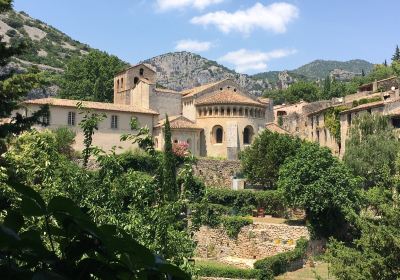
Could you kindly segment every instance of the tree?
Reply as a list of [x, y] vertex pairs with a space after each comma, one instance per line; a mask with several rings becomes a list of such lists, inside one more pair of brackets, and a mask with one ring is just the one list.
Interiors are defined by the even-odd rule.
[[361, 76], [364, 77], [365, 77], [365, 73], [364, 69], [362, 69]]
[[[38, 88], [44, 85], [46, 81], [45, 76], [37, 71], [37, 69], [30, 69], [29, 73], [17, 74], [12, 73], [8, 75], [2, 75], [0, 78], [0, 119], [9, 118], [13, 111], [19, 108], [19, 104], [24, 96], [33, 89]], [[40, 123], [40, 118], [48, 114], [48, 108], [45, 106], [28, 118], [24, 117], [20, 114], [18, 114], [8, 122], [0, 124], [0, 155], [6, 151], [7, 136], [18, 134], [27, 129], [36, 123]], [[6, 42], [2, 41], [2, 37], [0, 35], [0, 66], [3, 66], [10, 62], [11, 57], [15, 55], [20, 54], [26, 50], [26, 46], [23, 44], [19, 44], [9, 47]], [[7, 11], [11, 9], [12, 1], [10, 0], [2, 0], [0, 3], [0, 13]]]
[[330, 98], [331, 86], [331, 79], [329, 74], [325, 79], [324, 82], [323, 91], [322, 89], [322, 94], [325, 99], [329, 99]]
[[288, 87], [286, 100], [291, 103], [297, 102], [301, 100], [303, 100], [309, 102], [315, 101], [319, 100], [320, 96], [320, 92], [319, 88], [315, 83], [311, 82], [300, 81], [293, 84]]
[[400, 208], [392, 206], [395, 204], [390, 195], [386, 195], [380, 187], [376, 195], [380, 203], [374, 203], [370, 200], [366, 201], [366, 208], [371, 209], [371, 201], [374, 205], [374, 212], [366, 211], [354, 217], [354, 222], [360, 232], [358, 238], [350, 243], [339, 242], [334, 239], [330, 240], [327, 252], [326, 259], [330, 264], [331, 271], [336, 279], [354, 279], [358, 280], [367, 279], [385, 280], [390, 279], [399, 279], [400, 275], [400, 246], [398, 241], [400, 238], [400, 232], [399, 228], [400, 220]]
[[114, 86], [113, 77], [127, 65], [115, 56], [110, 55], [104, 52], [94, 50], [82, 58], [78, 57], [71, 59], [61, 77], [60, 86], [60, 97], [71, 99], [86, 100], [104, 102], [112, 102], [113, 98], [113, 90]]
[[394, 55], [392, 56], [392, 60], [393, 62], [397, 61], [400, 62], [400, 49], [398, 45], [397, 44]]
[[383, 65], [386, 67], [388, 66], [387, 61], [385, 58]]
[[393, 185], [393, 179], [396, 169], [396, 159], [397, 155], [400, 150], [400, 144], [393, 129], [389, 124], [387, 117], [383, 116], [367, 114], [363, 114], [354, 120], [351, 127], [349, 137], [346, 143], [346, 149], [344, 157], [345, 164], [351, 169], [354, 174], [363, 178], [363, 184], [364, 188], [370, 188], [375, 186], [379, 186], [389, 188]]
[[351, 213], [359, 209], [358, 180], [352, 176], [348, 168], [331, 154], [330, 150], [317, 144], [305, 142], [295, 155], [287, 159], [280, 169], [278, 183], [278, 190], [280, 190], [288, 206], [295, 208], [300, 208], [305, 210], [306, 214], [306, 218], [312, 234], [317, 237], [325, 237], [334, 236], [346, 239], [348, 238], [347, 233], [348, 225], [346, 216]]
[[177, 189], [176, 174], [176, 160], [173, 152], [171, 136], [171, 129], [169, 120], [167, 115], [164, 126], [164, 146], [163, 169], [163, 192], [168, 200], [172, 201], [176, 199], [178, 191]]
[[265, 186], [274, 186], [278, 178], [279, 167], [284, 163], [287, 158], [294, 155], [301, 146], [301, 139], [290, 136], [271, 132], [269, 130], [265, 130], [257, 137], [256, 137], [252, 145], [243, 151], [240, 158], [243, 171], [247, 178], [253, 183]]

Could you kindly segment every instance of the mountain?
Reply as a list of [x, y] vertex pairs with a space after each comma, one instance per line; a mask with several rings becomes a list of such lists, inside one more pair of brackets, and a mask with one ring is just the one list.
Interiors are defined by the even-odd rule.
[[267, 78], [254, 79], [250, 76], [245, 74], [240, 74], [221, 65], [214, 61], [204, 58], [199, 55], [188, 52], [173, 52], [154, 57], [143, 61], [145, 63], [149, 63], [157, 69], [157, 77], [158, 83], [165, 87], [176, 90], [181, 90], [193, 87], [227, 78], [234, 79], [239, 85], [247, 90], [252, 94], [257, 95], [261, 95], [264, 89], [269, 88], [270, 86]]
[[[336, 61], [317, 60], [290, 71], [273, 71], [252, 75], [240, 74], [216, 62], [189, 52], [173, 52], [154, 57], [143, 61], [156, 67], [157, 71], [158, 85], [175, 90], [181, 90], [227, 78], [233, 79], [252, 94], [261, 95], [265, 89], [280, 88], [286, 88], [291, 84], [299, 80], [312, 80], [323, 79], [329, 74], [344, 80], [358, 74], [363, 70], [366, 74], [372, 69], [373, 65], [365, 60], [352, 60], [344, 62]], [[39, 20], [31, 18], [27, 13], [11, 11], [0, 15], [0, 36], [11, 45], [23, 42], [28, 45], [27, 52], [14, 58], [9, 65], [0, 69], [0, 76], [13, 70], [22, 71], [30, 66], [35, 65], [44, 70], [61, 73], [71, 57], [76, 56], [83, 56], [93, 49], [90, 46], [75, 40], [53, 27]], [[58, 90], [53, 88], [50, 94], [54, 94]]]
[[369, 73], [373, 68], [373, 64], [367, 61], [358, 59], [356, 60], [351, 60], [343, 62], [338, 61], [324, 60], [316, 60], [291, 71], [296, 74], [305, 76], [311, 79], [325, 79], [329, 75], [330, 75], [333, 70], [339, 69], [356, 74], [360, 74], [364, 70], [365, 73]]
[[88, 45], [78, 42], [55, 28], [37, 19], [31, 18], [28, 14], [21, 12], [10, 11], [0, 15], [0, 34], [6, 42], [12, 45], [24, 42], [27, 46], [25, 53], [14, 58], [12, 63], [7, 69], [3, 69], [3, 72], [13, 68], [21, 70], [32, 65], [37, 65], [40, 69], [58, 72], [62, 72], [69, 59], [74, 56], [82, 56], [88, 53], [91, 49]]

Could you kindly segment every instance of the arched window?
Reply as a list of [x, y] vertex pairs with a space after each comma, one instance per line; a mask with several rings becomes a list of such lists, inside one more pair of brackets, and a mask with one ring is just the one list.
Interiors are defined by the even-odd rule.
[[244, 128], [243, 135], [243, 144], [247, 145], [250, 144], [251, 144], [253, 135], [253, 128], [251, 126], [247, 126]]
[[120, 85], [119, 78], [117, 81], [117, 91], [119, 89]]
[[229, 116], [231, 115], [231, 111], [230, 108], [227, 108], [227, 114], [226, 112], [227, 116]]
[[140, 68], [139, 72], [140, 76], [143, 76], [144, 74], [144, 69], [142, 68]]
[[203, 116], [202, 115], [202, 110], [200, 109], [199, 108], [198, 113], [199, 117]]
[[236, 116], [237, 114], [237, 110], [235, 106], [233, 109], [233, 116]]
[[139, 80], [139, 78], [137, 77], [134, 78], [134, 83], [135, 85], [138, 84]]
[[214, 143], [218, 144], [223, 143], [223, 129], [222, 127], [218, 125], [219, 126], [215, 126], [212, 131], [213, 133]]
[[121, 78], [121, 90], [123, 87], [123, 78]]

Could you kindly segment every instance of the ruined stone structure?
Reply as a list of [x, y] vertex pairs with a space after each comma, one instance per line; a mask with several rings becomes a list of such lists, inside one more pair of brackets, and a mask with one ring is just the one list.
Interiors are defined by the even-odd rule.
[[298, 240], [302, 237], [309, 239], [309, 232], [305, 226], [291, 226], [284, 224], [263, 223], [255, 222], [253, 224], [243, 227], [238, 235], [237, 239], [230, 239], [223, 228], [212, 229], [203, 225], [198, 232], [196, 232], [194, 238], [197, 243], [196, 256], [202, 258], [211, 258], [216, 259], [221, 262], [229, 263], [230, 259], [243, 259], [243, 264], [247, 263], [283, 252], [293, 250]]
[[232, 178], [240, 172], [241, 168], [240, 161], [234, 160], [231, 161], [214, 159], [203, 158], [199, 159], [194, 167], [194, 171], [196, 176], [200, 177], [207, 187], [215, 187], [231, 189], [232, 185]]
[[[120, 146], [125, 150], [135, 147], [129, 142], [122, 143], [119, 139], [121, 134], [131, 132], [130, 123], [132, 118], [136, 118], [140, 126], [149, 128], [154, 140], [156, 149], [162, 150], [164, 146], [163, 139], [163, 126], [167, 114], [171, 122], [172, 139], [175, 144], [184, 143], [195, 156], [219, 157], [234, 160], [238, 158], [239, 151], [251, 144], [255, 136], [265, 128], [265, 124], [273, 121], [273, 107], [272, 100], [265, 98], [258, 98], [249, 94], [232, 80], [227, 79], [179, 92], [172, 90], [160, 88], [156, 86], [157, 79], [156, 70], [148, 64], [140, 64], [131, 67], [116, 75], [114, 79], [114, 103], [84, 102], [83, 105], [87, 108], [106, 115], [106, 119], [99, 125], [99, 130], [95, 135], [93, 144], [107, 150], [115, 146]], [[84, 135], [78, 126], [81, 119], [76, 105], [78, 101], [53, 98], [44, 98], [25, 102], [26, 110], [19, 112], [25, 115], [30, 115], [42, 105], [50, 104], [50, 115], [46, 120], [51, 128], [66, 126], [74, 130], [77, 135], [75, 148], [81, 151], [83, 147], [82, 140]]]

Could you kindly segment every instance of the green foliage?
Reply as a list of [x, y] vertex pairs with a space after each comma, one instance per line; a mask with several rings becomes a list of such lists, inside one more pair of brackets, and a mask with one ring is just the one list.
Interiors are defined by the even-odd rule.
[[241, 154], [241, 163], [243, 171], [246, 176], [252, 183], [272, 187], [276, 182], [278, 178], [278, 172], [280, 167], [288, 157], [293, 156], [299, 148], [301, 144], [301, 140], [297, 138], [288, 135], [284, 135], [277, 133], [270, 132], [269, 130], [264, 130], [261, 134], [257, 136], [251, 146], [244, 150]]
[[222, 223], [227, 234], [230, 238], [237, 238], [238, 235], [242, 227], [252, 224], [253, 222], [251, 218], [242, 217], [238, 216], [228, 216], [222, 218]]
[[364, 188], [369, 188], [375, 186], [380, 186], [390, 188], [393, 184], [393, 178], [396, 168], [396, 158], [400, 148], [398, 139], [396, 134], [389, 124], [387, 117], [367, 114], [363, 114], [353, 121], [350, 131], [349, 138], [346, 142], [346, 149], [344, 157], [344, 161], [354, 174], [363, 178], [363, 184]]
[[205, 263], [201, 262], [200, 264], [196, 264], [196, 268], [198, 268], [198, 276], [207, 277], [233, 278], [244, 279], [257, 279], [259, 275], [259, 271], [254, 269], [242, 269], [232, 266], [214, 263], [209, 262]]
[[398, 207], [394, 207], [390, 201], [386, 199], [386, 203], [380, 204], [378, 212], [380, 216], [372, 216], [374, 217], [364, 216], [356, 217], [358, 226], [360, 229], [360, 237], [355, 240], [350, 244], [346, 244], [332, 239], [330, 240], [326, 258], [331, 264], [330, 269], [336, 279], [360, 279], [374, 279], [378, 280], [395, 279], [399, 279], [400, 275], [400, 245], [399, 247], [400, 232], [399, 228], [400, 222], [400, 211]]
[[120, 164], [125, 171], [131, 169], [136, 171], [140, 171], [149, 173], [154, 174], [156, 173], [159, 167], [159, 158], [152, 156], [146, 152], [139, 150], [133, 150], [135, 151], [130, 151], [122, 153], [116, 156], [118, 159]]
[[108, 55], [107, 53], [93, 50], [87, 55], [82, 58], [80, 57], [75, 57], [70, 60], [66, 67], [65, 71], [62, 75], [60, 83], [61, 90], [59, 95], [63, 98], [104, 102], [112, 102], [113, 98], [113, 92], [114, 84], [113, 80], [114, 76], [124, 68], [126, 64], [114, 56]]
[[69, 158], [72, 158], [74, 154], [74, 149], [73, 151], [72, 145], [75, 143], [75, 139], [76, 133], [70, 129], [66, 127], [61, 127], [54, 130], [55, 138], [56, 136], [57, 150], [58, 152], [65, 155]]
[[176, 161], [175, 156], [172, 149], [171, 130], [169, 120], [167, 115], [165, 123], [163, 130], [164, 134], [164, 146], [163, 169], [163, 191], [166, 196], [168, 200], [174, 200], [177, 196], [178, 192], [177, 188], [176, 175]]
[[393, 54], [392, 59], [393, 62], [400, 62], [400, 49], [398, 45], [396, 45], [395, 53]]
[[[166, 263], [157, 263], [156, 257], [146, 248], [137, 242], [122, 230], [114, 226], [108, 225], [98, 226], [68, 198], [56, 196], [46, 203], [37, 192], [28, 187], [11, 182], [10, 186], [20, 194], [22, 201], [19, 211], [9, 210], [3, 222], [0, 226], [0, 261], [1, 273], [6, 279], [49, 278], [65, 279], [70, 278], [99, 279], [136, 279], [140, 277], [156, 277], [160, 279], [168, 274], [179, 278], [186, 279], [190, 278], [176, 267]], [[26, 228], [25, 221], [34, 219], [42, 222], [43, 227], [39, 226], [35, 229]]]
[[320, 147], [317, 143], [304, 143], [295, 156], [288, 159], [281, 168], [279, 173], [278, 188], [281, 192], [288, 206], [295, 208], [301, 208], [306, 210], [306, 218], [308, 222], [312, 233], [316, 236], [329, 236], [334, 235], [344, 239], [347, 233], [343, 232], [346, 225], [346, 215], [353, 211], [357, 211], [359, 207], [359, 195], [357, 189], [359, 185], [359, 180], [351, 175], [348, 168], [332, 155], [329, 149]]
[[84, 136], [84, 149], [82, 150], [83, 158], [83, 164], [86, 168], [89, 158], [92, 154], [98, 153], [98, 148], [92, 147], [92, 143], [93, 137], [95, 130], [98, 130], [98, 123], [105, 119], [107, 115], [92, 112], [89, 110], [87, 110], [83, 107], [82, 102], [78, 102], [77, 108], [81, 110], [80, 114], [84, 114], [83, 118], [79, 125], [83, 132]]
[[328, 109], [324, 112], [324, 123], [326, 127], [329, 131], [330, 133], [335, 139], [337, 143], [340, 143], [341, 139], [341, 133], [340, 116], [340, 112], [341, 112], [350, 108], [343, 106], [340, 106], [336, 107], [332, 107]]
[[274, 216], [282, 216], [285, 208], [282, 202], [283, 199], [280, 192], [272, 190], [262, 191], [256, 191], [256, 192], [247, 190], [237, 191], [230, 190], [224, 189], [208, 189], [206, 193], [205, 199], [208, 203], [213, 204], [217, 204], [231, 208], [230, 213], [236, 213], [242, 215], [251, 215], [253, 210], [257, 209], [258, 207], [263, 208], [265, 212]]
[[300, 81], [291, 85], [290, 85], [287, 91], [286, 97], [286, 101], [289, 103], [294, 103], [299, 101], [302, 100], [309, 102], [311, 102], [316, 101], [320, 99], [320, 89], [315, 83], [311, 82]]
[[284, 273], [288, 270], [289, 266], [292, 262], [300, 260], [305, 258], [308, 245], [308, 241], [306, 239], [302, 238], [297, 241], [296, 248], [292, 251], [282, 253], [256, 261], [254, 264], [254, 268], [262, 271], [261, 276], [260, 274], [262, 280], [266, 280], [273, 279], [273, 276], [277, 276]]
[[179, 175], [177, 181], [177, 185], [180, 186], [183, 193], [183, 197], [187, 199], [192, 202], [198, 202], [202, 200], [204, 196], [205, 192], [205, 186], [203, 182], [198, 178], [194, 176], [193, 166], [196, 160], [193, 156], [189, 156], [184, 159], [184, 163], [180, 170]]
[[359, 106], [360, 105], [366, 104], [379, 101], [382, 101], [382, 98], [378, 96], [377, 97], [367, 98], [363, 98], [359, 100], [355, 100], [352, 102], [352, 106], [355, 107]]

